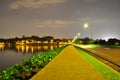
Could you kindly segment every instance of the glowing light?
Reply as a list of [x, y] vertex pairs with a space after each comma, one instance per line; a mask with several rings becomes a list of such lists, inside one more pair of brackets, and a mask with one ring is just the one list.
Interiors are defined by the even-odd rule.
[[88, 23], [84, 23], [83, 27], [84, 25], [84, 28], [88, 28], [89, 24]]
[[78, 33], [78, 36], [80, 36], [80, 33]]
[[42, 42], [46, 44], [49, 42], [47, 41]]
[[78, 33], [77, 36], [76, 35], [72, 41], [73, 44], [74, 42], [80, 35], [80, 33]]
[[50, 49], [53, 50], [55, 48], [52, 46], [50, 46]]
[[75, 36], [75, 39], [79, 37]]
[[53, 40], [51, 40], [50, 43], [53, 43]]
[[44, 51], [45, 50], [49, 49], [49, 47], [47, 46], [43, 46]]
[[0, 43], [0, 49], [3, 50], [5, 46], [5, 43], [1, 42]]

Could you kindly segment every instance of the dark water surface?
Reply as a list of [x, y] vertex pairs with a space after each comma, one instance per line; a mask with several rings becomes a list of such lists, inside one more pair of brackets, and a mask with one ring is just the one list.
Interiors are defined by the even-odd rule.
[[9, 46], [0, 45], [0, 72], [5, 69], [9, 67], [15, 65], [13, 64], [19, 63], [25, 59], [29, 58], [36, 54], [37, 52], [41, 52], [51, 49], [52, 50], [61, 46], [63, 45], [56, 46], [58, 45], [53, 45], [55, 46], [51, 45], [47, 46], [49, 45], [36, 45], [38, 46], [32, 45], [23, 45]]

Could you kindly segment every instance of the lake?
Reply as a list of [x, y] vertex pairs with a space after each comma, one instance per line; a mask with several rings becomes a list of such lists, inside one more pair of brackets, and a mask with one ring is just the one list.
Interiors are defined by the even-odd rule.
[[13, 46], [7, 45], [9, 46], [1, 45], [0, 46], [0, 72], [5, 69], [14, 65], [14, 64], [22, 62], [22, 61], [31, 57], [36, 54], [36, 53], [45, 51], [50, 49], [51, 50], [55, 49], [56, 48], [63, 46], [61, 45], [17, 45]]

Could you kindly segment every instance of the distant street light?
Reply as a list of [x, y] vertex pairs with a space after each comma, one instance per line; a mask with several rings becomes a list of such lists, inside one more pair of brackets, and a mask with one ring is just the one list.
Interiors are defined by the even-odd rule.
[[[88, 23], [84, 23], [83, 26], [84, 28], [88, 28], [89, 26], [89, 24]], [[90, 33], [91, 31], [90, 36], [91, 34], [91, 40], [93, 38], [92, 34], [93, 35], [92, 29], [90, 27]]]
[[74, 37], [72, 41], [72, 43], [74, 43], [80, 35], [80, 33], [78, 33], [77, 36]]
[[80, 33], [78, 33], [78, 36], [80, 36]]
[[88, 28], [89, 24], [88, 23], [84, 23], [83, 27], [84, 25], [84, 28]]

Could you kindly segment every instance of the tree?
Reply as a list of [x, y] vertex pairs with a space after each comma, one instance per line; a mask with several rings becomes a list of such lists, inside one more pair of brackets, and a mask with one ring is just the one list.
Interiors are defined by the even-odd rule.
[[108, 44], [111, 45], [115, 45], [116, 42], [119, 42], [119, 40], [115, 38], [111, 38], [109, 39], [108, 40]]
[[85, 37], [83, 40], [83, 44], [89, 44], [90, 38], [89, 37]]
[[51, 41], [49, 40], [54, 39], [54, 37], [50, 36], [45, 36], [41, 38], [41, 40], [46, 41]]

